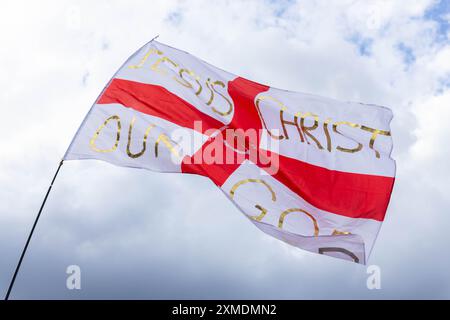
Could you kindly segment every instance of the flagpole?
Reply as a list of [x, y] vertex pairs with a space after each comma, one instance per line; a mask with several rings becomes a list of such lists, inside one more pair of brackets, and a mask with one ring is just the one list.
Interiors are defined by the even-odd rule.
[[13, 287], [22, 262], [28, 247], [34, 231], [39, 219], [46, 202], [53, 185], [58, 174], [63, 164], [63, 160], [61, 160], [54, 176], [48, 189], [40, 208], [35, 220], [28, 237], [15, 270], [14, 274], [10, 283], [7, 293], [4, 300], [8, 300], [12, 289]]

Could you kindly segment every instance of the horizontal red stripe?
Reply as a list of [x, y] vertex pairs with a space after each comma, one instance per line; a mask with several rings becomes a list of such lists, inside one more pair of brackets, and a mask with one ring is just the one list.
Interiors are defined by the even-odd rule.
[[[331, 170], [281, 155], [278, 155], [279, 163], [279, 171], [271, 176], [277, 180], [306, 201], [317, 208], [328, 212], [352, 218], [362, 218], [383, 221], [386, 212], [394, 182], [394, 178], [374, 175], [360, 174]], [[205, 152], [206, 148], [211, 148], [212, 144], [219, 143], [223, 149], [224, 156], [227, 148], [223, 142], [220, 135], [207, 142], [194, 156], [184, 158], [182, 163], [181, 172], [202, 175], [208, 177], [218, 186], [222, 186], [233, 172], [239, 167], [240, 163], [223, 164], [215, 163], [210, 164], [203, 162], [195, 163], [195, 158], [202, 159], [208, 159], [209, 152]], [[276, 156], [269, 151], [261, 150], [259, 159], [263, 158]], [[263, 168], [268, 166], [258, 163], [259, 167]]]
[[161, 118], [186, 128], [194, 129], [194, 121], [202, 121], [202, 130], [197, 130], [203, 133], [207, 130], [221, 128], [224, 124], [202, 112], [198, 109], [161, 86], [120, 79], [117, 78], [112, 80], [96, 103], [103, 104], [117, 103], [143, 113]]
[[[389, 202], [394, 183], [394, 178], [390, 177], [345, 172], [332, 170], [314, 165], [288, 157], [279, 154], [279, 169], [277, 173], [272, 176], [315, 207], [333, 213], [353, 218], [363, 218], [383, 221]], [[270, 151], [267, 151], [267, 156], [271, 156]], [[265, 168], [261, 164], [260, 167]]]

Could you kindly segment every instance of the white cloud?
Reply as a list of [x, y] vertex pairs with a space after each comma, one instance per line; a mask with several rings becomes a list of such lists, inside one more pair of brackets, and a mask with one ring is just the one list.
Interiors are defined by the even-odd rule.
[[[435, 1], [420, 0], [405, 6], [403, 1], [301, 1], [297, 2], [241, 1], [81, 1], [76, 3], [60, 1], [32, 2], [2, 1], [0, 13], [0, 65], [1, 145], [0, 170], [0, 251], [5, 258], [0, 261], [0, 281], [5, 289], [22, 245], [54, 169], [90, 105], [114, 72], [133, 51], [158, 33], [160, 41], [190, 52], [223, 69], [276, 87], [390, 106], [393, 110], [394, 156], [397, 160], [398, 176], [387, 219], [374, 250], [371, 263], [379, 264], [386, 275], [385, 288], [376, 294], [365, 289], [366, 270], [357, 266], [304, 252], [271, 239], [252, 227], [211, 183], [200, 177], [159, 174], [115, 167], [100, 162], [66, 163], [38, 227], [15, 290], [17, 297], [225, 297], [270, 298], [359, 297], [450, 297], [450, 279], [446, 271], [450, 264], [445, 244], [449, 239], [443, 226], [448, 221], [446, 183], [450, 177], [446, 139], [449, 134], [449, 90], [441, 82], [450, 75], [450, 46], [448, 41], [437, 41], [436, 22], [424, 18], [424, 13]], [[86, 270], [88, 285], [76, 296], [64, 290], [66, 266], [78, 263]], [[367, 40], [368, 54], [362, 56], [354, 35]], [[400, 43], [409, 49], [415, 60], [407, 64]], [[426, 271], [433, 266], [434, 276]]]

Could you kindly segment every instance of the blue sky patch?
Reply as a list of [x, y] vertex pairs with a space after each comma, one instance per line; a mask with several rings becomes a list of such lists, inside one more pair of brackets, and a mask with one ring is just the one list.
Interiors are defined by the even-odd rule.
[[369, 38], [365, 38], [361, 36], [362, 35], [355, 33], [357, 34], [352, 35], [348, 40], [356, 45], [358, 49], [359, 54], [363, 56], [370, 56], [373, 42], [373, 39]]
[[424, 14], [424, 18], [430, 20], [434, 21], [437, 25], [437, 40], [441, 41], [445, 41], [448, 39], [447, 35], [450, 29], [449, 17], [450, 15], [450, 0], [438, 0], [432, 6], [428, 8]]
[[403, 43], [400, 43], [397, 47], [401, 52], [403, 55], [403, 59], [405, 64], [409, 66], [415, 62], [416, 58], [415, 56], [412, 48], [408, 46]]

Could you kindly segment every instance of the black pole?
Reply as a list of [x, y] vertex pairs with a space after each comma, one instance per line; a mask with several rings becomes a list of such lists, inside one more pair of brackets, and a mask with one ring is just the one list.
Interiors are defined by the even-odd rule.
[[52, 187], [55, 180], [59, 172], [61, 167], [63, 164], [63, 160], [61, 160], [54, 176], [48, 189], [35, 220], [25, 245], [22, 252], [18, 263], [8, 289], [7, 293], [4, 300], [8, 300], [12, 289], [14, 285], [16, 277], [19, 271], [21, 264], [26, 252], [34, 231], [39, 219]]

